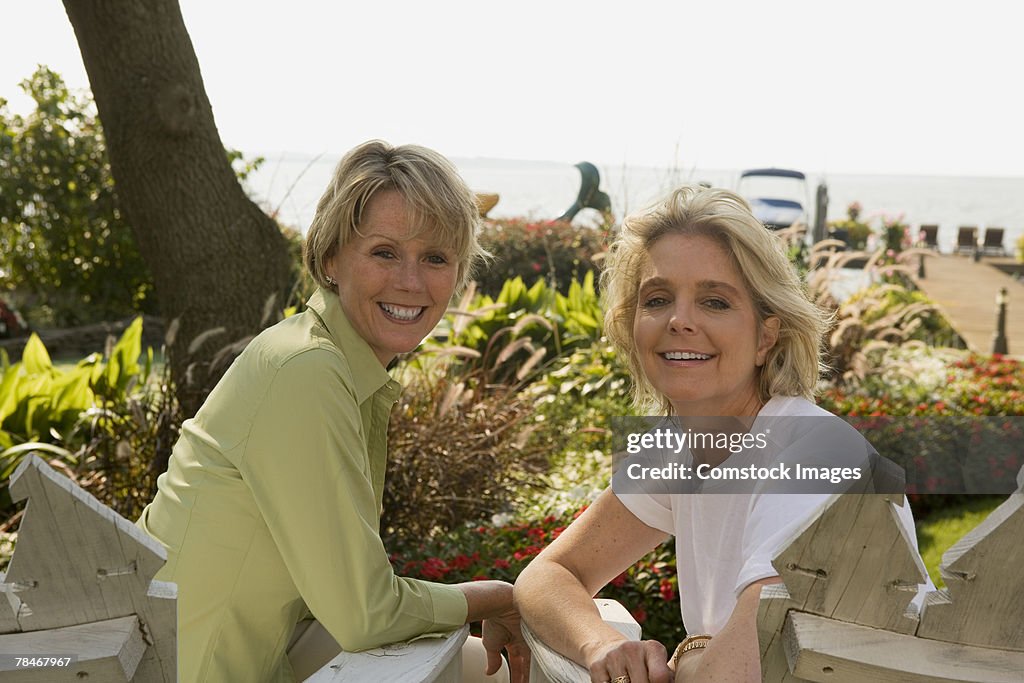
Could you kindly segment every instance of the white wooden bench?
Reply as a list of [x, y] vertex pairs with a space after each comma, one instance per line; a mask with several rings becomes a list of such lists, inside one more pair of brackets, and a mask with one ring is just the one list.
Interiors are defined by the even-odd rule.
[[[948, 589], [928, 592], [920, 614], [908, 609], [925, 577], [925, 569], [898, 519], [894, 502], [884, 495], [836, 495], [819, 517], [797, 532], [773, 563], [785, 583], [763, 587], [758, 622], [763, 682], [774, 683], [820, 682], [825, 683], [995, 683], [1024, 682], [1024, 468], [1018, 476], [1018, 489], [981, 524], [944, 553], [940, 570]], [[533, 651], [534, 680], [555, 683], [589, 683], [589, 673], [552, 650], [523, 627]], [[631, 639], [640, 639], [640, 628], [619, 605], [618, 620], [625, 614]]]
[[[25, 458], [9, 481], [14, 501], [28, 500], [13, 557], [5, 575], [0, 576], [0, 680], [6, 682], [145, 682], [174, 683], [176, 679], [176, 584], [152, 580], [167, 559], [163, 546], [32, 454]], [[395, 644], [359, 653], [340, 653], [307, 679], [317, 683], [378, 681], [455, 683], [461, 678], [461, 648], [470, 630], [466, 626], [444, 637]], [[41, 669], [18, 667], [14, 656], [74, 656], [71, 665]]]

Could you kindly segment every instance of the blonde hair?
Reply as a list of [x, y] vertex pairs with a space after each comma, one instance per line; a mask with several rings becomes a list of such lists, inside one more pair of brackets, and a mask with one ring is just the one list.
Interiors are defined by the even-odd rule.
[[634, 403], [639, 409], [650, 411], [659, 408], [667, 414], [672, 413], [668, 398], [656, 391], [644, 372], [636, 352], [633, 330], [640, 279], [653, 243], [666, 234], [698, 235], [714, 239], [731, 256], [755, 304], [759, 325], [770, 316], [778, 317], [780, 324], [777, 342], [769, 351], [759, 372], [759, 392], [762, 402], [776, 395], [813, 398], [818, 380], [824, 367], [821, 362], [822, 339], [827, 327], [828, 316], [810, 301], [795, 269], [789, 261], [784, 243], [754, 217], [747, 202], [737, 194], [723, 189], [686, 186], [675, 191], [666, 199], [646, 211], [626, 218], [618, 236], [610, 248], [601, 280], [605, 303], [605, 331], [634, 377]]
[[458, 265], [457, 293], [463, 289], [471, 277], [475, 261], [488, 255], [477, 240], [480, 220], [475, 198], [451, 163], [437, 152], [417, 145], [392, 146], [380, 140], [371, 140], [350, 150], [339, 163], [329, 184], [321, 198], [303, 246], [303, 263], [319, 286], [334, 290], [325, 269], [327, 262], [355, 235], [361, 235], [359, 228], [363, 212], [376, 192], [394, 190], [401, 195], [413, 219], [413, 235], [427, 229], [437, 230], [442, 243], [455, 252]]

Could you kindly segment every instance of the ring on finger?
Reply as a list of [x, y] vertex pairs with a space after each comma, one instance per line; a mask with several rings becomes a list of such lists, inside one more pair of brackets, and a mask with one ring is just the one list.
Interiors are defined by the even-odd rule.
[[610, 683], [630, 683], [630, 676], [627, 674], [625, 674], [611, 679]]

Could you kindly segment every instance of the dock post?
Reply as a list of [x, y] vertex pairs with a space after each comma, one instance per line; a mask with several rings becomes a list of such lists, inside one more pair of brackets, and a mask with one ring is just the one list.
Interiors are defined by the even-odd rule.
[[919, 260], [917, 272], [917, 277], [920, 279], [926, 279], [925, 262], [925, 258], [924, 254], [919, 254]]
[[1002, 287], [999, 292], [996, 298], [997, 310], [997, 317], [996, 328], [993, 338], [992, 354], [1008, 355], [1008, 344], [1006, 334], [1006, 319], [1008, 292], [1007, 287]]

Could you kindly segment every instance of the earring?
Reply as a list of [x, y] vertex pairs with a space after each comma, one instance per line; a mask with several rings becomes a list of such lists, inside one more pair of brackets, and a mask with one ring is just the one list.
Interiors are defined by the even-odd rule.
[[337, 285], [337, 283], [334, 278], [329, 275], [326, 278], [328, 284], [332, 286], [332, 287]]

